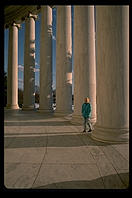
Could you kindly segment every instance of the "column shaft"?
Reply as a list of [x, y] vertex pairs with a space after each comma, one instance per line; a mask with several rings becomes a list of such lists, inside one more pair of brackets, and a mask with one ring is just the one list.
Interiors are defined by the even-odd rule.
[[29, 18], [28, 16], [25, 22], [25, 41], [24, 58], [24, 87], [23, 104], [23, 110], [29, 110], [34, 108], [35, 100], [35, 21], [36, 15], [33, 15], [29, 14]]
[[129, 6], [97, 6], [97, 15], [96, 20], [97, 18], [97, 122], [95, 126], [95, 130], [93, 132], [92, 137], [99, 140], [103, 141], [114, 142], [122, 142], [128, 141], [129, 121], [129, 68]]
[[8, 70], [7, 87], [7, 108], [12, 109], [16, 109], [20, 108], [18, 106], [18, 26], [19, 28], [18, 24], [13, 23], [9, 28], [9, 40], [8, 57]]
[[56, 47], [56, 113], [59, 114], [63, 115], [68, 114], [72, 112], [72, 44], [71, 25], [71, 6], [57, 6], [57, 18]]
[[72, 122], [75, 122], [82, 123], [82, 115], [81, 111], [83, 102], [84, 104], [84, 99], [85, 97], [89, 97], [92, 108], [91, 121], [94, 122], [96, 121], [96, 67], [95, 46], [95, 31], [94, 10], [94, 6], [75, 6], [74, 9], [74, 110]]
[[41, 9], [41, 27], [40, 46], [40, 105], [39, 110], [46, 112], [51, 112], [52, 110], [52, 8], [49, 6], [42, 6]]

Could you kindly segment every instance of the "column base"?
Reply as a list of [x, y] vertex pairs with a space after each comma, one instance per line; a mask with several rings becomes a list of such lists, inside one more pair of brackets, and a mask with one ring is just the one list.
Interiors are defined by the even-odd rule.
[[53, 113], [54, 112], [53, 109], [38, 109], [37, 112], [44, 113]]
[[117, 143], [128, 143], [129, 139], [129, 129], [127, 128], [108, 128], [102, 127], [95, 125], [94, 127], [94, 131], [92, 133], [91, 137], [96, 140], [102, 142]]
[[19, 107], [16, 103], [16, 105], [7, 104], [6, 109], [9, 109], [14, 110], [19, 109]]
[[[74, 114], [73, 112], [71, 123], [76, 124], [77, 123], [82, 125], [84, 121], [83, 116], [81, 115], [74, 115]], [[92, 118], [90, 119], [92, 124], [93, 126], [96, 122], [96, 118]]]
[[31, 106], [22, 106], [22, 110], [26, 111], [30, 111], [35, 110], [35, 108], [32, 104]]
[[74, 113], [73, 113], [71, 121], [72, 124], [78, 124], [83, 125], [83, 117], [80, 115], [74, 115]]
[[92, 125], [95, 125], [97, 119], [95, 118], [90, 117], [92, 118], [90, 118]]
[[72, 114], [72, 111], [66, 111], [68, 112], [60, 111], [55, 111], [54, 114], [54, 116], [59, 117], [64, 117], [69, 115]]

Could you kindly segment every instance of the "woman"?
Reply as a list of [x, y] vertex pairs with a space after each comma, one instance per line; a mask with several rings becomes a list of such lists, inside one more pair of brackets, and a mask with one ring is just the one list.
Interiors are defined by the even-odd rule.
[[91, 115], [92, 107], [89, 101], [90, 101], [88, 97], [87, 96], [84, 100], [84, 102], [82, 106], [82, 115], [84, 119], [84, 128], [83, 132], [86, 132], [87, 124], [89, 127], [88, 133], [89, 132], [93, 131], [92, 130], [92, 126], [90, 120]]

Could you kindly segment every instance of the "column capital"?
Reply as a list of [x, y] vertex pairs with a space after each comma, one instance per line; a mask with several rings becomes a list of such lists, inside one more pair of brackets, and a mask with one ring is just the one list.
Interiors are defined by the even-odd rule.
[[38, 19], [38, 15], [36, 14], [29, 13], [28, 16], [28, 18], [32, 18], [30, 17], [34, 18], [34, 20]]
[[21, 24], [16, 22], [12, 22], [9, 26], [17, 26], [15, 27], [20, 28], [21, 26]]

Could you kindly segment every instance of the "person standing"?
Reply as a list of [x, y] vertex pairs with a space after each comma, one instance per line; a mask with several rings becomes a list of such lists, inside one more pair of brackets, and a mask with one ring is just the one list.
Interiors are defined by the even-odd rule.
[[84, 119], [84, 128], [83, 132], [86, 132], [87, 126], [88, 124], [89, 128], [88, 132], [91, 132], [92, 130], [92, 125], [90, 121], [91, 114], [92, 108], [91, 103], [90, 105], [90, 101], [88, 97], [87, 96], [84, 100], [84, 102], [82, 106], [82, 115]]

